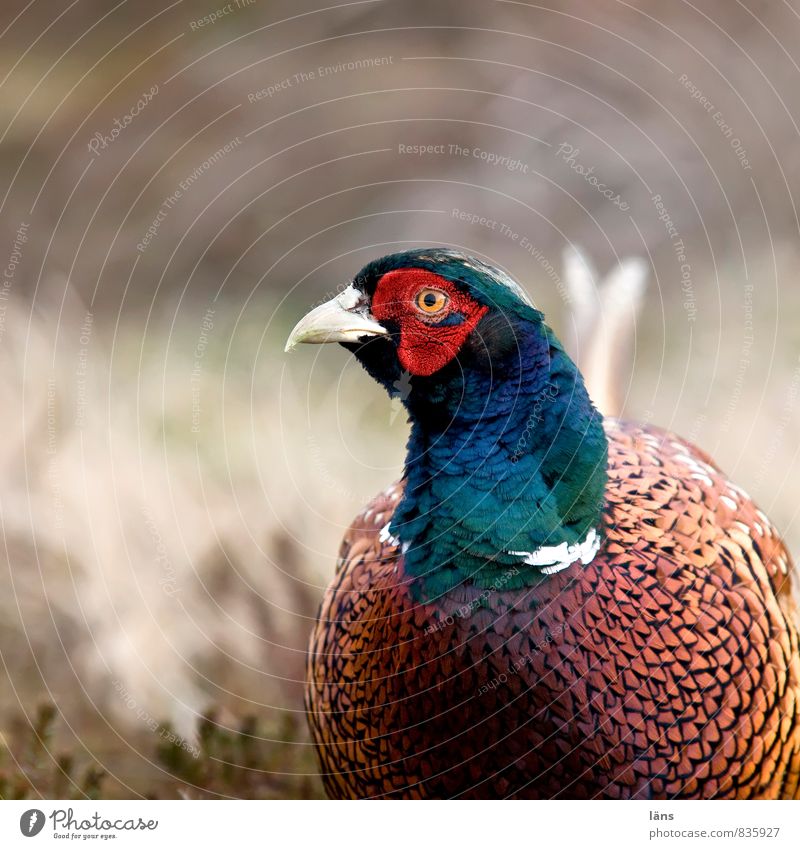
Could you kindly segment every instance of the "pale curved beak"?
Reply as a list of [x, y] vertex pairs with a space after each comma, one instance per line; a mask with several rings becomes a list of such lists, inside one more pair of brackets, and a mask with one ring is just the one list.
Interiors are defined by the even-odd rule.
[[357, 342], [366, 337], [383, 336], [388, 335], [388, 331], [374, 319], [369, 311], [367, 297], [351, 285], [334, 298], [320, 305], [304, 316], [297, 324], [289, 335], [285, 348], [287, 352], [300, 343]]

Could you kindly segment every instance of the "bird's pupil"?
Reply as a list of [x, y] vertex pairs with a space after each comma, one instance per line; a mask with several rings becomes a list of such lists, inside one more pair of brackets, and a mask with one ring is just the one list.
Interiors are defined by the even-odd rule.
[[433, 293], [426, 293], [423, 300], [426, 307], [433, 307], [436, 303], [436, 295]]

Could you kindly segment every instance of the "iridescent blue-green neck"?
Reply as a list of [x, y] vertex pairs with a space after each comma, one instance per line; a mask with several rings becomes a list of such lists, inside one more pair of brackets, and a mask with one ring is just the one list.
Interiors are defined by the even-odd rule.
[[430, 378], [411, 378], [411, 391], [405, 401], [412, 422], [405, 468], [406, 488], [388, 530], [405, 546], [405, 570], [425, 598], [435, 597], [466, 580], [482, 586], [525, 586], [543, 579], [539, 568], [521, 564], [518, 552], [532, 552], [543, 546], [580, 543], [592, 528], [600, 528], [606, 480], [607, 444], [601, 417], [586, 394], [582, 377], [553, 334], [542, 321], [513, 316], [510, 335], [507, 315], [502, 346], [491, 341], [471, 346], [441, 372]]

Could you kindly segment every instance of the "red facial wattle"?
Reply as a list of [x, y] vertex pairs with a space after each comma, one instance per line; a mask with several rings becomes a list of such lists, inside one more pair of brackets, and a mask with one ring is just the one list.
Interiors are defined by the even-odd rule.
[[[371, 313], [379, 322], [392, 321], [399, 325], [400, 335], [398, 354], [401, 366], [415, 376], [429, 376], [448, 364], [457, 354], [488, 309], [457, 288], [453, 283], [439, 275], [423, 269], [411, 268], [391, 271], [382, 276], [372, 297]], [[439, 290], [447, 295], [447, 306], [438, 314], [426, 315], [415, 306], [415, 298], [424, 289]]]

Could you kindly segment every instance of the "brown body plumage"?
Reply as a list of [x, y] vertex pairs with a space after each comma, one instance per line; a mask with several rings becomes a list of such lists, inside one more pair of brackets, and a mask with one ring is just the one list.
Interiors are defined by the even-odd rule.
[[465, 583], [435, 601], [414, 602], [399, 548], [378, 536], [400, 500], [401, 483], [377, 497], [352, 525], [344, 539], [335, 577], [326, 595], [310, 646], [306, 703], [327, 789], [332, 797], [705, 798], [797, 798], [800, 794], [800, 659], [789, 555], [766, 517], [697, 448], [663, 431], [606, 420], [609, 454], [603, 545], [595, 558], [521, 589], [479, 588]]
[[[403, 480], [373, 501], [345, 535], [335, 578], [326, 595], [310, 646], [307, 707], [327, 789], [333, 797], [702, 798], [800, 798], [800, 654], [790, 557], [767, 517], [696, 448], [669, 433], [599, 416], [581, 374], [521, 288], [502, 271], [447, 248], [424, 248], [383, 257], [365, 266], [345, 292], [310, 312], [293, 330], [288, 343], [341, 341], [392, 396], [402, 384], [411, 427]], [[608, 346], [599, 343], [589, 349], [596, 360]], [[610, 379], [612, 369], [589, 370]]]

